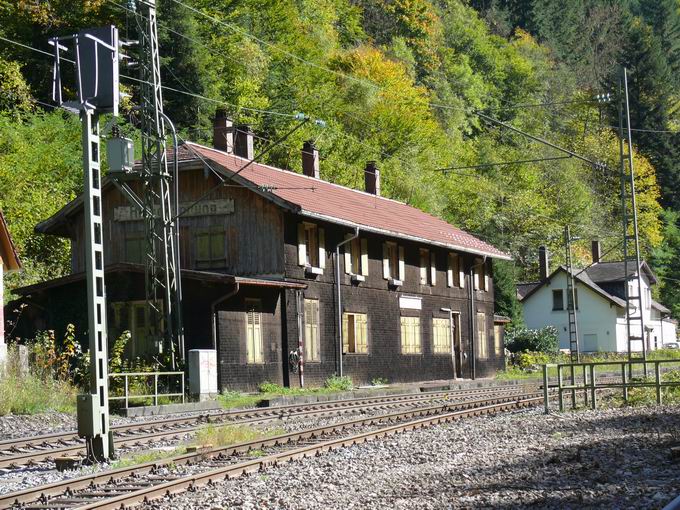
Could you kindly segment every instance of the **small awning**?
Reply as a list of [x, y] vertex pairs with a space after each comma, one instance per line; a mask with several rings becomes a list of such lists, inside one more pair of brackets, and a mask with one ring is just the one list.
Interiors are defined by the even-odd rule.
[[[245, 286], [252, 286], [297, 289], [303, 289], [308, 288], [306, 284], [275, 279], [248, 277], [243, 277], [222, 273], [181, 269], [182, 280], [193, 280], [231, 285], [237, 284]], [[24, 296], [77, 282], [84, 281], [86, 277], [85, 272], [80, 272], [12, 290], [17, 295]], [[144, 266], [140, 264], [128, 263], [117, 263], [105, 266], [105, 275], [120, 273], [144, 273]]]

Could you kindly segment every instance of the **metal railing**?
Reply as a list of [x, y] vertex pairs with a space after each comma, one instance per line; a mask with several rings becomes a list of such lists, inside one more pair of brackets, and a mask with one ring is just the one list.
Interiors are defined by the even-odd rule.
[[[680, 359], [671, 359], [667, 360], [644, 360], [589, 362], [554, 364], [547, 364], [543, 366], [544, 413], [548, 414], [550, 410], [550, 389], [557, 389], [558, 406], [560, 411], [564, 411], [564, 392], [571, 395], [572, 409], [577, 407], [577, 394], [583, 392], [583, 399], [585, 406], [589, 406], [593, 409], [597, 409], [597, 390], [622, 388], [623, 400], [628, 402], [629, 390], [635, 388], [655, 388], [657, 405], [662, 403], [662, 389], [669, 387], [680, 387], [680, 381], [663, 381], [661, 375], [667, 370], [661, 366], [674, 364], [680, 369]], [[612, 373], [600, 373], [600, 380], [597, 379], [597, 368], [607, 366], [616, 367], [614, 377], [620, 372], [621, 382], [611, 382]], [[549, 370], [557, 368], [557, 384], [550, 385]], [[646, 377], [647, 371], [647, 365], [653, 365], [653, 379]], [[636, 377], [633, 369], [637, 366], [641, 366], [641, 373]], [[565, 369], [569, 372], [567, 376], [569, 380], [565, 381]], [[577, 382], [577, 375], [581, 380]]]
[[[124, 378], [124, 394], [120, 396], [109, 396], [109, 401], [123, 400], [125, 404], [125, 408], [129, 408], [129, 400], [145, 400], [151, 398], [154, 406], [158, 406], [159, 397], [173, 398], [177, 397], [181, 397], [181, 403], [185, 403], [185, 387], [184, 372], [180, 371], [174, 372], [144, 372], [122, 373], [109, 373], [109, 379], [120, 378]], [[150, 377], [153, 377], [153, 393], [147, 394], [130, 394], [130, 378], [145, 378], [144, 388], [148, 387], [146, 383]], [[180, 383], [180, 393], [158, 393], [159, 381], [160, 377], [179, 377]], [[168, 389], [170, 386], [170, 381], [168, 381]], [[111, 385], [109, 385], [109, 391], [111, 391]]]

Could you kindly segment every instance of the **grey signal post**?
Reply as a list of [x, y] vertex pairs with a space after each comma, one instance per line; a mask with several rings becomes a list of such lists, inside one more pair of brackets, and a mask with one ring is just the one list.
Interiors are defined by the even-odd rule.
[[[113, 456], [113, 438], [109, 422], [108, 391], [108, 362], [106, 300], [104, 266], [102, 200], [101, 187], [99, 114], [106, 112], [117, 115], [119, 98], [118, 75], [118, 32], [114, 26], [82, 30], [75, 35], [51, 39], [50, 43], [55, 49], [53, 99], [62, 107], [80, 115], [82, 126], [82, 143], [83, 151], [85, 230], [89, 349], [90, 353], [90, 393], [78, 395], [77, 400], [78, 434], [86, 439], [88, 461], [105, 461]], [[73, 43], [76, 65], [76, 87], [78, 91], [77, 99], [66, 101], [62, 98], [62, 89], [60, 67], [60, 52], [68, 50], [68, 43]]]

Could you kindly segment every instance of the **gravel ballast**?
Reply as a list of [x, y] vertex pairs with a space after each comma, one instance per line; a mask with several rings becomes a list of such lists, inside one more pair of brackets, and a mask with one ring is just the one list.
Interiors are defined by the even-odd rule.
[[150, 504], [147, 508], [167, 509], [270, 508], [313, 509], [339, 508], [397, 509], [482, 508], [494, 507], [511, 508], [661, 508], [680, 493], [680, 464], [670, 458], [670, 447], [680, 442], [680, 407], [654, 407], [585, 411], [544, 416], [540, 410], [521, 411], [489, 417], [472, 418], [449, 424], [410, 432], [335, 451], [318, 457], [269, 469], [265, 472], [221, 483]]

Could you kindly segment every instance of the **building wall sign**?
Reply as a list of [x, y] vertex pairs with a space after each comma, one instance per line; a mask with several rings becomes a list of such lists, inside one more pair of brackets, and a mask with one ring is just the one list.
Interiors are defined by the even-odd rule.
[[[202, 201], [195, 205], [181, 216], [188, 217], [209, 216], [232, 214], [234, 211], [234, 199], [218, 199], [216, 200], [208, 200]], [[140, 221], [144, 219], [141, 212], [136, 206], [119, 206], [114, 209], [114, 221], [126, 222], [127, 221]], [[179, 211], [181, 212], [193, 204], [193, 202], [180, 203]], [[155, 212], [160, 216], [160, 208]]]
[[407, 309], [422, 310], [422, 300], [420, 297], [408, 296], [400, 296], [399, 300], [399, 304], [401, 309]]

